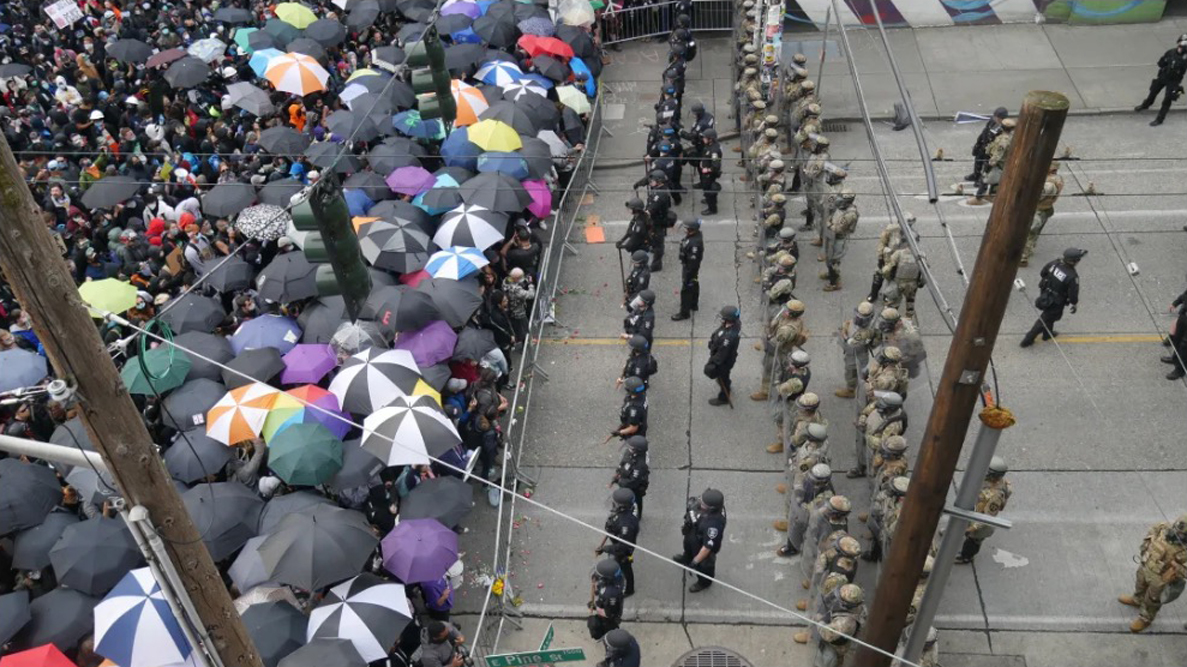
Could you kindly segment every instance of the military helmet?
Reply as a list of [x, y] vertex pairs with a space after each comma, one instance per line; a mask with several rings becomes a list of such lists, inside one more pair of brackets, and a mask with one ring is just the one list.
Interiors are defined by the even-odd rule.
[[[752, 53], [744, 56], [743, 60], [745, 64], [749, 65], [758, 64], [758, 56]], [[749, 69], [756, 69], [754, 68], [746, 68]], [[754, 71], [757, 73], [757, 70]]]
[[779, 215], [772, 213], [765, 218], [764, 223], [767, 226], [773, 226], [781, 223]]
[[781, 240], [791, 240], [796, 238], [796, 233], [795, 229], [790, 226], [785, 226], [781, 228], [778, 235]]
[[988, 473], [995, 476], [1001, 476], [1008, 472], [1008, 466], [1005, 460], [999, 456], [993, 456], [988, 469]]
[[782, 171], [785, 167], [785, 163], [781, 159], [772, 160], [769, 164], [770, 168], [776, 171]]
[[771, 198], [773, 202], [777, 203], [782, 204], [786, 202], [786, 195], [782, 193], [776, 193]]
[[846, 535], [837, 540], [837, 550], [842, 554], [851, 558], [860, 555], [861, 551], [861, 546], [859, 541], [850, 535]]
[[809, 409], [813, 409], [818, 408], [820, 400], [818, 395], [812, 392], [806, 392], [799, 397], [796, 402], [800, 408]]
[[707, 488], [701, 495], [701, 502], [708, 507], [713, 509], [720, 510], [724, 505], [724, 494], [719, 490], [712, 488]]
[[808, 75], [808, 70], [802, 67], [798, 66], [792, 66], [792, 72], [794, 76], [800, 79], [805, 79]]
[[796, 266], [796, 258], [789, 253], [788, 253], [779, 259], [778, 264], [781, 267], [786, 268], [790, 268]]
[[635, 197], [625, 202], [626, 207], [635, 212], [642, 211], [645, 209], [645, 205], [643, 201], [637, 197]]
[[921, 574], [922, 579], [927, 579], [930, 575], [934, 568], [935, 558], [929, 555], [925, 558], [925, 562]]
[[618, 650], [625, 650], [629, 648], [634, 637], [628, 632], [620, 628], [615, 628], [607, 633], [604, 638], [608, 647]]
[[694, 114], [698, 114], [703, 113], [705, 109], [703, 103], [699, 101], [694, 101], [690, 108]]
[[720, 316], [723, 320], [730, 321], [737, 321], [740, 317], [740, 312], [738, 308], [734, 306], [729, 305], [722, 307], [720, 312]]
[[638, 296], [644, 303], [649, 304], [654, 304], [656, 297], [655, 292], [649, 289], [644, 289], [639, 292]]
[[614, 558], [604, 558], [597, 563], [595, 569], [597, 576], [607, 579], [616, 578], [620, 572], [620, 568], [617, 562]]
[[631, 256], [632, 262], [637, 263], [645, 263], [648, 259], [648, 253], [643, 250], [635, 250]]
[[810, 356], [806, 351], [800, 350], [795, 350], [789, 355], [789, 359], [792, 364], [798, 367], [802, 367], [808, 365], [810, 362]]
[[909, 486], [910, 478], [905, 476], [897, 476], [891, 481], [890, 490], [895, 496], [903, 496], [907, 493]]
[[648, 173], [649, 180], [656, 181], [666, 181], [667, 179], [666, 173], [660, 169], [653, 169]]
[[751, 104], [755, 110], [765, 110], [767, 105], [766, 101], [759, 99], [761, 100], [754, 100]]
[[895, 322], [899, 321], [900, 317], [898, 310], [892, 307], [887, 307], [882, 310], [880, 315], [882, 320], [888, 322]]
[[681, 13], [677, 18], [677, 24], [682, 28], [686, 28], [691, 25], [691, 18], [687, 14]]
[[851, 202], [855, 199], [856, 193], [850, 188], [847, 186], [842, 189], [838, 195], [839, 199]]
[[[749, 42], [744, 45], [742, 49], [744, 53], [754, 53], [757, 49], [756, 45], [750, 42]], [[753, 0], [747, 0], [743, 7], [745, 8], [754, 6]]]
[[633, 435], [627, 439], [626, 443], [629, 448], [637, 452], [644, 452], [648, 451], [649, 445], [647, 438], [641, 435]]
[[879, 393], [875, 401], [877, 409], [891, 409], [900, 408], [903, 404], [903, 398], [899, 393], [891, 391], [889, 392]]
[[821, 442], [827, 439], [827, 428], [824, 424], [818, 423], [812, 423], [807, 426], [806, 431], [808, 439], [817, 442]]
[[843, 585], [840, 589], [838, 597], [842, 602], [851, 607], [856, 606], [864, 602], [864, 593], [860, 586], [851, 583]]
[[621, 487], [612, 492], [612, 500], [614, 504], [620, 507], [628, 507], [633, 506], [635, 499], [635, 493], [630, 489]]
[[825, 480], [830, 478], [832, 474], [831, 468], [826, 463], [816, 463], [809, 471], [809, 475], [816, 480]]
[[887, 346], [882, 350], [882, 355], [887, 361], [896, 362], [902, 360], [902, 354], [900, 349], [895, 346]]
[[884, 438], [880, 446], [880, 450], [883, 456], [891, 456], [897, 458], [901, 457], [906, 451], [908, 447], [908, 443], [904, 437], [900, 435], [894, 435]]
[[1016, 126], [1016, 120], [1008, 118], [1003, 120], [1001, 124], [1004, 130], [1008, 131], [1012, 131]]
[[779, 122], [777, 115], [769, 114], [764, 118], [764, 122], [769, 125], [777, 125]]
[[702, 138], [708, 139], [712, 141], [716, 141], [718, 137], [717, 131], [713, 128], [707, 128], [702, 134]]
[[[628, 346], [634, 350], [647, 350], [649, 347], [649, 343], [646, 337], [645, 337], [640, 334], [633, 334], [628, 340]], [[642, 252], [641, 250], [636, 252]]]
[[631, 376], [625, 380], [623, 385], [626, 392], [629, 393], [639, 393], [645, 391], [645, 384], [642, 379], [636, 376]]
[[873, 313], [873, 305], [868, 301], [862, 301], [858, 306], [856, 310], [858, 315], [863, 316], [871, 316]]
[[743, 75], [746, 76], [752, 77], [757, 75], [757, 69], [753, 67], [746, 67], [743, 72]]
[[766, 128], [764, 131], [764, 137], [771, 139], [774, 139], [778, 137], [778, 130], [774, 128]]
[[816, 103], [810, 103], [806, 108], [806, 115], [811, 116], [819, 116], [822, 112], [821, 106]]
[[797, 53], [793, 55], [792, 61], [797, 65], [804, 65], [807, 61], [807, 57], [801, 53]]
[[826, 512], [834, 514], [846, 515], [850, 513], [852, 508], [851, 503], [847, 497], [843, 495], [833, 495], [828, 501], [825, 507]]
[[816, 85], [814, 81], [807, 78], [801, 85], [801, 90], [812, 91], [815, 89]]
[[1171, 526], [1171, 529], [1179, 538], [1182, 542], [1187, 536], [1187, 513], [1178, 517]]

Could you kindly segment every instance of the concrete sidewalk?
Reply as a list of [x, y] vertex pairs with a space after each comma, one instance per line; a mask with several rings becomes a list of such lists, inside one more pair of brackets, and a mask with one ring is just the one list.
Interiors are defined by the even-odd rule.
[[[958, 110], [986, 114], [1001, 104], [1016, 113], [1016, 103], [1031, 89], [1057, 90], [1069, 96], [1072, 114], [1129, 112], [1145, 97], [1159, 58], [1187, 28], [1187, 19], [1174, 18], [1151, 24], [1098, 26], [1020, 25], [889, 29], [890, 43], [919, 115], [924, 119], [951, 118]], [[802, 52], [809, 57], [811, 75], [821, 87], [826, 116], [831, 120], [860, 119], [853, 82], [834, 27], [825, 46], [824, 74], [819, 73], [822, 33], [810, 29], [784, 33], [784, 53]], [[862, 87], [872, 115], [886, 117], [893, 115], [893, 103], [900, 98], [877, 28], [847, 27]], [[1177, 107], [1187, 110], [1187, 101]]]

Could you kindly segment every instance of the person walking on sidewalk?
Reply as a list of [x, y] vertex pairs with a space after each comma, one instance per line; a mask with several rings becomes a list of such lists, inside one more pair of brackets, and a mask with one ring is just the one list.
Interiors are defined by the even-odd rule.
[[1137, 111], [1141, 111], [1149, 108], [1154, 102], [1159, 92], [1165, 91], [1159, 111], [1155, 119], [1150, 122], [1150, 126], [1157, 126], [1162, 124], [1169, 110], [1171, 103], [1182, 94], [1182, 82], [1187, 70], [1187, 32], [1178, 38], [1177, 45], [1164, 53], [1157, 63], [1159, 69], [1157, 74], [1150, 84], [1149, 93], [1145, 100], [1133, 109]]
[[1002, 131], [1001, 121], [1008, 117], [1008, 110], [1004, 107], [998, 107], [989, 119], [979, 135], [972, 150], [974, 161], [973, 171], [965, 177], [965, 180], [978, 184], [986, 171], [988, 164], [988, 147], [992, 142]]
[[1070, 305], [1072, 314], [1076, 313], [1079, 293], [1079, 283], [1076, 265], [1088, 251], [1076, 248], [1066, 248], [1062, 257], [1047, 263], [1040, 272], [1040, 293], [1035, 302], [1035, 307], [1041, 311], [1039, 317], [1019, 345], [1024, 348], [1030, 347], [1040, 334], [1045, 342], [1059, 334], [1054, 330], [1055, 322], [1062, 318], [1064, 306]]

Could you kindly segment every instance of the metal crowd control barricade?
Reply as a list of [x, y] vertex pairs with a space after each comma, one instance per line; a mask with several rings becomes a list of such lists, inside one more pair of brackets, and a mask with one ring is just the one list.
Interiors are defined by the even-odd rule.
[[[611, 2], [598, 16], [598, 28], [603, 44], [611, 44], [645, 38], [667, 36], [674, 27], [677, 14], [676, 2], [632, 3], [624, 4]], [[715, 31], [733, 29], [734, 0], [694, 0], [691, 18], [693, 31]]]

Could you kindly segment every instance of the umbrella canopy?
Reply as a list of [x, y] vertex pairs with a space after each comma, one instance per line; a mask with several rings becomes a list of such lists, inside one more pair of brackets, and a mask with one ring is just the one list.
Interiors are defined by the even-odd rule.
[[592, 38], [589, 32], [575, 25], [558, 25], [556, 28], [556, 37], [570, 46], [576, 56], [583, 58], [591, 57], [595, 55], [596, 51]]
[[[473, 18], [464, 14], [457, 13], [451, 14], [442, 13], [435, 23], [435, 26], [440, 33], [452, 35], [468, 29], [473, 22]], [[455, 37], [453, 41], [457, 41]]]
[[342, 467], [342, 442], [321, 423], [311, 422], [290, 425], [280, 430], [269, 442], [269, 469], [290, 486], [315, 486], [325, 482]]
[[458, 328], [464, 326], [482, 304], [482, 298], [479, 293], [477, 283], [470, 280], [460, 281], [445, 279], [429, 279], [421, 282], [416, 289], [429, 295], [441, 316], [453, 327]]
[[337, 366], [337, 361], [334, 351], [328, 344], [299, 344], [283, 356], [284, 369], [280, 378], [282, 384], [298, 384], [317, 383]]
[[303, 152], [311, 144], [311, 138], [307, 135], [301, 133], [290, 127], [284, 126], [277, 126], [265, 130], [260, 134], [259, 145], [265, 150], [274, 154], [291, 155]]
[[400, 227], [410, 226], [430, 236], [435, 229], [435, 225], [431, 218], [423, 211], [408, 202], [400, 200], [390, 200], [379, 203], [368, 212], [370, 216], [381, 219], [385, 222]]
[[[0, 645], [5, 645], [26, 625], [31, 621], [32, 617], [29, 610], [30, 602], [28, 589], [0, 595]], [[57, 656], [38, 656], [28, 667], [74, 667], [52, 644], [39, 648], [44, 652], [57, 653]], [[7, 667], [10, 663], [25, 664], [18, 652], [0, 660]], [[28, 656], [31, 660], [34, 656]]]
[[131, 534], [121, 519], [99, 517], [67, 526], [58, 541], [50, 552], [50, 560], [59, 583], [89, 595], [101, 595], [112, 589], [128, 571], [142, 564], [143, 558]]
[[279, 395], [266, 420], [261, 434], [268, 443], [275, 435], [290, 425], [306, 423], [320, 423], [338, 438], [344, 437], [351, 427], [349, 423], [337, 417], [349, 418], [341, 409], [338, 398], [327, 390], [315, 385], [303, 385], [289, 390]]
[[[274, 348], [284, 355], [300, 341], [301, 330], [295, 321], [285, 316], [270, 314], [258, 316], [241, 324], [229, 340], [232, 349], [237, 355], [247, 349]], [[292, 256], [300, 253], [287, 253]]]
[[316, 638], [288, 655], [279, 662], [279, 667], [325, 667], [329, 665], [336, 667], [366, 667], [367, 663], [359, 653], [352, 642], [344, 639], [322, 638]]
[[556, 57], [548, 55], [540, 55], [533, 58], [532, 64], [534, 69], [544, 76], [556, 82], [564, 82], [571, 75], [571, 69]]
[[522, 78], [523, 73], [516, 63], [504, 61], [491, 61], [480, 67], [475, 76], [482, 81], [489, 84], [501, 86], [517, 81]]
[[554, 37], [542, 37], [535, 35], [525, 34], [517, 41], [517, 45], [524, 49], [529, 55], [533, 56], [533, 64], [535, 64], [535, 57], [543, 55], [567, 59], [575, 55], [572, 48], [564, 42]]
[[114, 59], [123, 64], [146, 62], [152, 54], [152, 48], [146, 43], [137, 39], [120, 39], [107, 46], [107, 56]]
[[255, 277], [255, 269], [236, 255], [231, 255], [226, 257], [207, 272], [205, 283], [221, 293], [233, 292], [245, 289], [251, 285]]
[[422, 328], [430, 322], [440, 318], [438, 311], [431, 298], [404, 285], [400, 286], [383, 286], [372, 291], [365, 302], [360, 315], [367, 319], [373, 320], [379, 324], [381, 331], [389, 335], [402, 331], [412, 331]]
[[81, 202], [85, 207], [92, 210], [107, 209], [122, 203], [136, 194], [141, 185], [129, 176], [107, 176], [91, 184], [82, 195]]
[[506, 215], [489, 210], [484, 207], [462, 204], [444, 215], [433, 240], [440, 247], [462, 246], [485, 249], [502, 242], [505, 238], [508, 219]]
[[[512, 101], [502, 100], [491, 105], [480, 117], [484, 120], [493, 120], [500, 121], [509, 125], [517, 132], [525, 135], [532, 136], [537, 132], [538, 124], [536, 119], [529, 111]], [[511, 90], [536, 89], [539, 95], [545, 95], [546, 91], [526, 81], [521, 81], [504, 87], [505, 91]]]
[[556, 28], [552, 21], [545, 17], [535, 16], [519, 21], [517, 26], [522, 34], [526, 35], [544, 36], [549, 37], [555, 34]]
[[[274, 241], [283, 236], [287, 227], [291, 222], [291, 217], [284, 207], [270, 203], [262, 203], [241, 210], [235, 219], [235, 226], [237, 230], [253, 239], [263, 241]], [[261, 200], [264, 194], [261, 192]], [[281, 184], [278, 182], [271, 185]]]
[[[352, 98], [347, 103], [348, 108], [357, 115], [366, 117], [375, 128], [375, 132], [389, 135], [396, 134], [390, 122], [391, 116], [401, 109], [389, 95], [383, 95], [384, 90], [382, 89], [378, 92], [367, 92]], [[378, 135], [371, 135], [368, 140]], [[368, 134], [371, 128], [367, 128]]]
[[145, 567], [130, 571], [92, 611], [95, 624], [94, 651], [122, 667], [158, 667], [185, 661], [192, 649], [182, 630], [150, 568]]
[[[63, 511], [51, 511], [40, 524], [17, 533], [13, 539], [12, 568], [22, 570], [41, 570], [50, 565], [49, 553], [67, 527], [80, 521], [77, 514]], [[3, 622], [4, 614], [0, 612], [0, 622]]]
[[526, 162], [530, 176], [535, 179], [544, 179], [551, 171], [553, 166], [552, 155], [552, 149], [546, 141], [535, 137], [526, 137], [523, 142], [523, 146], [518, 153]]
[[418, 110], [413, 109], [399, 113], [392, 117], [392, 125], [397, 132], [406, 136], [428, 141], [440, 139], [445, 136], [443, 123], [437, 119], [423, 119]]
[[[85, 428], [80, 417], [77, 416], [56, 427], [50, 438], [50, 443], [73, 448], [81, 448], [88, 451], [96, 451], [88, 433]], [[64, 475], [68, 474], [72, 467], [64, 464], [55, 464], [54, 468]]]
[[492, 330], [472, 327], [465, 327], [460, 333], [453, 354], [453, 359], [460, 360], [472, 359], [476, 361], [480, 360], [488, 353], [497, 347]]
[[266, 116], [275, 113], [276, 109], [270, 100], [268, 93], [250, 83], [244, 82], [238, 82], [228, 85], [227, 90], [232, 104], [256, 116]]
[[512, 46], [520, 34], [512, 16], [501, 17], [488, 14], [475, 19], [471, 29], [492, 47], [502, 48]]
[[84, 502], [100, 506], [119, 494], [115, 489], [115, 482], [106, 471], [100, 472], [88, 466], [75, 467], [66, 474], [65, 480], [67, 484], [75, 489], [78, 495]]
[[166, 65], [186, 56], [187, 54], [185, 50], [180, 48], [174, 48], [155, 53], [146, 62], [146, 66], [150, 68], [158, 68]]
[[[271, 182], [262, 187], [258, 194], [260, 203], [280, 207], [285, 207], [289, 205], [293, 196], [301, 192], [305, 188], [300, 182], [286, 179]], [[285, 220], [287, 226], [291, 226], [291, 218], [286, 215]], [[284, 236], [287, 230], [280, 233]]]
[[388, 466], [429, 464], [431, 457], [436, 457], [462, 442], [453, 424], [434, 400], [428, 397], [411, 398], [397, 397], [388, 406], [378, 409], [364, 420], [362, 446], [385, 462]]
[[282, 357], [278, 349], [271, 347], [245, 349], [231, 361], [227, 363], [227, 369], [223, 370], [222, 376], [225, 386], [229, 389], [236, 389], [255, 382], [269, 382], [283, 371], [285, 367]]
[[129, 283], [113, 278], [100, 279], [84, 282], [79, 288], [79, 294], [90, 307], [89, 311], [93, 317], [103, 317], [103, 312], [121, 313], [135, 306], [137, 295], [137, 288]]
[[395, 170], [387, 177], [386, 182], [393, 192], [413, 196], [423, 193], [432, 187], [435, 181], [433, 174], [419, 166], [405, 166]]
[[521, 181], [529, 177], [528, 163], [516, 152], [498, 151], [487, 151], [480, 156], [478, 162], [478, 171], [483, 173], [492, 172], [503, 173], [517, 181]]
[[369, 141], [378, 137], [380, 132], [376, 124], [367, 113], [369, 108], [366, 104], [357, 106], [358, 111], [341, 109], [330, 114], [325, 120], [331, 132], [338, 136], [351, 141]]
[[561, 2], [558, 9], [558, 22], [566, 24], [568, 26], [589, 26], [593, 24], [595, 20], [595, 15], [593, 5], [586, 0], [575, 0], [568, 2]]
[[537, 138], [544, 142], [548, 147], [552, 157], [562, 157], [568, 154], [570, 147], [553, 130], [543, 130], [537, 133]]
[[[295, 39], [287, 35], [277, 36], [281, 30], [275, 28], [271, 31], [255, 30], [246, 36], [247, 46], [246, 50], [252, 53], [252, 58], [249, 64], [258, 76], [262, 77], [269, 61], [273, 58], [284, 53], [280, 48]], [[257, 61], [256, 56], [267, 52], [266, 58]], [[281, 21], [276, 24], [292, 28]]]
[[233, 449], [197, 430], [185, 432], [185, 437], [179, 437], [165, 452], [163, 457], [167, 468], [173, 478], [187, 484], [191, 484], [220, 472], [224, 466], [233, 459]]
[[174, 342], [178, 346], [180, 354], [190, 362], [190, 367], [186, 379], [190, 380], [201, 378], [212, 380], [220, 380], [222, 369], [213, 363], [189, 354], [179, 348], [193, 350], [195, 354], [208, 358], [215, 362], [224, 364], [232, 359], [234, 354], [228, 341], [225, 337], [198, 331], [192, 331], [175, 337]]
[[248, 592], [236, 598], [232, 603], [239, 614], [243, 614], [249, 607], [270, 602], [283, 602], [289, 604], [295, 608], [300, 608], [300, 603], [289, 587], [281, 585], [258, 585], [249, 589]]
[[272, 580], [312, 591], [360, 573], [378, 541], [362, 513], [326, 505], [307, 512], [291, 514], [283, 519], [272, 534], [261, 545], [258, 550]]
[[428, 234], [410, 225], [399, 226], [383, 221], [378, 221], [367, 224], [360, 231], [360, 248], [363, 255], [372, 266], [392, 271], [403, 273], [416, 270], [424, 266], [435, 247]]
[[413, 356], [419, 367], [423, 369], [448, 360], [451, 358], [457, 337], [452, 328], [445, 321], [437, 320], [418, 330], [403, 333], [397, 336], [393, 345], [394, 349], [408, 350]]
[[306, 620], [304, 615], [287, 601], [273, 601], [250, 606], [242, 613], [242, 620], [252, 641], [259, 653], [260, 659], [265, 667], [277, 667], [281, 660], [301, 647], [305, 642], [305, 632]]
[[[92, 612], [99, 599], [70, 588], [59, 587], [33, 600], [29, 606], [30, 620], [18, 634], [15, 641], [20, 645], [42, 647], [23, 653], [30, 654], [40, 651], [42, 658], [51, 654], [41, 645], [52, 644], [61, 651], [72, 651], [83, 637], [92, 632], [93, 626]], [[6, 656], [3, 660], [5, 667], [14, 656]]]
[[540, 218], [545, 218], [549, 216], [551, 212], [552, 202], [552, 194], [546, 182], [539, 180], [528, 180], [523, 183], [525, 189], [531, 198], [531, 202], [527, 208], [534, 215]]
[[226, 388], [220, 383], [204, 378], [195, 378], [188, 381], [169, 395], [164, 402], [163, 420], [166, 425], [181, 431], [205, 425], [207, 412], [226, 394]]
[[215, 561], [221, 561], [229, 557], [255, 535], [263, 503], [259, 496], [238, 482], [199, 483], [181, 496], [195, 526], [202, 532], [204, 543]]
[[526, 207], [532, 200], [522, 184], [506, 174], [499, 172], [489, 172], [480, 174], [462, 184], [459, 190], [465, 203], [469, 205], [478, 205], [497, 212], [517, 212]]
[[260, 274], [255, 284], [261, 297], [282, 303], [286, 303], [317, 296], [316, 267], [307, 260], [303, 252], [288, 252], [277, 256], [272, 261]]
[[433, 173], [434, 183], [429, 190], [418, 195], [413, 200], [413, 204], [431, 215], [439, 215], [461, 204], [461, 197], [457, 189], [460, 183], [450, 174]]
[[211, 72], [210, 67], [202, 60], [189, 55], [172, 63], [162, 77], [174, 88], [179, 89], [193, 88], [204, 82], [209, 76]]
[[24, 387], [36, 385], [49, 374], [46, 359], [34, 352], [18, 348], [0, 351], [0, 368], [4, 368], [4, 373], [0, 375], [0, 392], [5, 392]]
[[451, 90], [457, 106], [457, 115], [454, 126], [462, 126], [471, 125], [478, 122], [480, 116], [489, 106], [485, 96], [476, 88], [459, 80], [451, 80]]
[[321, 169], [332, 169], [338, 173], [352, 173], [361, 169], [361, 163], [358, 157], [347, 151], [344, 145], [331, 142], [314, 143], [304, 151], [304, 155], [309, 158], [310, 162]]
[[319, 19], [310, 24], [303, 30], [306, 37], [315, 41], [327, 48], [335, 46], [344, 41], [346, 36], [346, 29], [339, 21], [332, 19]]
[[522, 144], [519, 135], [512, 126], [503, 121], [493, 120], [483, 120], [467, 128], [468, 140], [472, 143], [487, 151], [513, 151], [519, 149]]
[[452, 37], [458, 43], [447, 48], [445, 52], [445, 62], [446, 68], [456, 75], [468, 75], [478, 63], [485, 58], [485, 47], [479, 43], [480, 39], [470, 28], [460, 32], [454, 33]]
[[401, 522], [381, 540], [381, 551], [385, 570], [407, 583], [418, 583], [438, 580], [458, 559], [457, 534], [435, 519], [412, 519]]
[[390, 199], [393, 195], [383, 176], [373, 171], [365, 170], [356, 173], [347, 178], [343, 184], [344, 189], [348, 192], [361, 192], [373, 203], [381, 200]]
[[341, 491], [361, 487], [370, 487], [376, 482], [377, 476], [386, 466], [382, 461], [366, 450], [361, 447], [361, 440], [356, 439], [343, 443], [343, 464], [341, 469], [327, 482], [327, 486], [337, 491]]
[[349, 358], [330, 384], [329, 390], [337, 396], [344, 410], [358, 414], [370, 414], [401, 396], [429, 395], [437, 399], [437, 392], [426, 384], [420, 374], [419, 368], [411, 354], [404, 350], [390, 350], [386, 351], [369, 348]]
[[208, 215], [218, 217], [229, 217], [251, 205], [256, 199], [255, 189], [249, 183], [235, 182], [218, 184], [202, 197], [202, 211]]
[[464, 168], [470, 171], [477, 171], [477, 157], [482, 151], [478, 146], [469, 140], [468, 127], [458, 127], [453, 130], [440, 145], [440, 153], [446, 165], [454, 167]]
[[403, 49], [396, 46], [383, 46], [373, 50], [372, 55], [372, 63], [374, 67], [380, 68], [392, 73], [396, 72], [396, 68], [406, 60], [406, 54]]
[[286, 2], [275, 5], [274, 12], [276, 17], [292, 26], [298, 30], [302, 30], [317, 21], [317, 17], [309, 7], [295, 2]]
[[370, 27], [376, 20], [381, 12], [378, 2], [374, 0], [362, 0], [353, 6], [346, 19], [346, 25], [355, 31], [358, 32]]
[[438, 252], [434, 254], [426, 265], [425, 270], [435, 278], [446, 278], [456, 280], [460, 280], [477, 272], [489, 262], [481, 251], [475, 248], [469, 247], [454, 246]]
[[329, 57], [324, 46], [320, 43], [312, 39], [305, 37], [300, 37], [290, 42], [286, 47], [288, 52], [303, 54], [309, 56], [323, 65], [328, 62]]
[[[121, 377], [129, 392], [140, 395], [149, 395], [174, 389], [182, 385], [186, 379], [192, 367], [189, 356], [171, 345], [161, 345], [146, 352], [141, 356], [126, 363], [121, 371]], [[0, 364], [4, 363], [0, 356]]]
[[[261, 536], [260, 542], [268, 535], [274, 532], [284, 518], [292, 514], [308, 512], [317, 507], [335, 507], [334, 502], [322, 495], [311, 491], [301, 490], [279, 496], [275, 496], [266, 503], [260, 516], [258, 531]], [[249, 544], [254, 542], [255, 538]]]
[[473, 488], [457, 477], [444, 476], [425, 481], [415, 487], [401, 503], [400, 512], [402, 520], [429, 518], [436, 519], [446, 526], [452, 528], [457, 527], [473, 508]]
[[62, 490], [54, 471], [49, 467], [12, 458], [0, 459], [0, 536], [38, 525], [62, 499]]
[[211, 332], [226, 318], [226, 313], [219, 302], [209, 297], [200, 296], [194, 292], [190, 292], [168, 303], [159, 318], [169, 325], [174, 334], [181, 334], [192, 331]]
[[299, 316], [298, 322], [303, 331], [301, 342], [306, 343], [329, 343], [337, 329], [347, 317], [345, 310], [345, 303], [341, 296], [328, 296], [323, 297], [309, 305]]
[[229, 391], [208, 411], [206, 421], [206, 432], [208, 436], [225, 444], [232, 445], [258, 437], [268, 413], [281, 391], [260, 382], [253, 382]]
[[[261, 529], [260, 534], [248, 540], [244, 545], [227, 571], [232, 581], [240, 591], [250, 591], [267, 582], [267, 574], [258, 553], [258, 547], [268, 535]], [[287, 498], [297, 495], [313, 495], [302, 492], [298, 492], [274, 497], [278, 498]]]
[[264, 77], [278, 90], [300, 96], [324, 90], [329, 74], [315, 59], [307, 55], [296, 53], [287, 53], [269, 61]]
[[226, 23], [235, 24], [252, 23], [255, 19], [254, 15], [248, 10], [236, 7], [221, 7], [213, 14], [213, 20]]
[[465, 0], [451, 0], [443, 5], [440, 12], [443, 15], [461, 14], [469, 17], [472, 19], [476, 19], [482, 14], [482, 10], [476, 2], [472, 2]]
[[322, 602], [310, 612], [307, 635], [310, 642], [327, 639], [349, 640], [362, 659], [371, 661], [383, 659], [413, 617], [403, 585], [387, 582], [370, 573], [360, 575], [330, 588]]
[[561, 86], [556, 89], [558, 98], [562, 104], [574, 110], [579, 114], [589, 113], [591, 110], [589, 99], [584, 92], [572, 86]]
[[204, 62], [210, 63], [221, 59], [226, 52], [227, 44], [216, 38], [205, 38], [193, 42], [187, 49], [188, 54]]
[[425, 149], [414, 142], [402, 137], [394, 137], [385, 140], [370, 150], [366, 156], [368, 163], [377, 173], [382, 175], [389, 174], [400, 167], [420, 164], [419, 157], [425, 156]]

